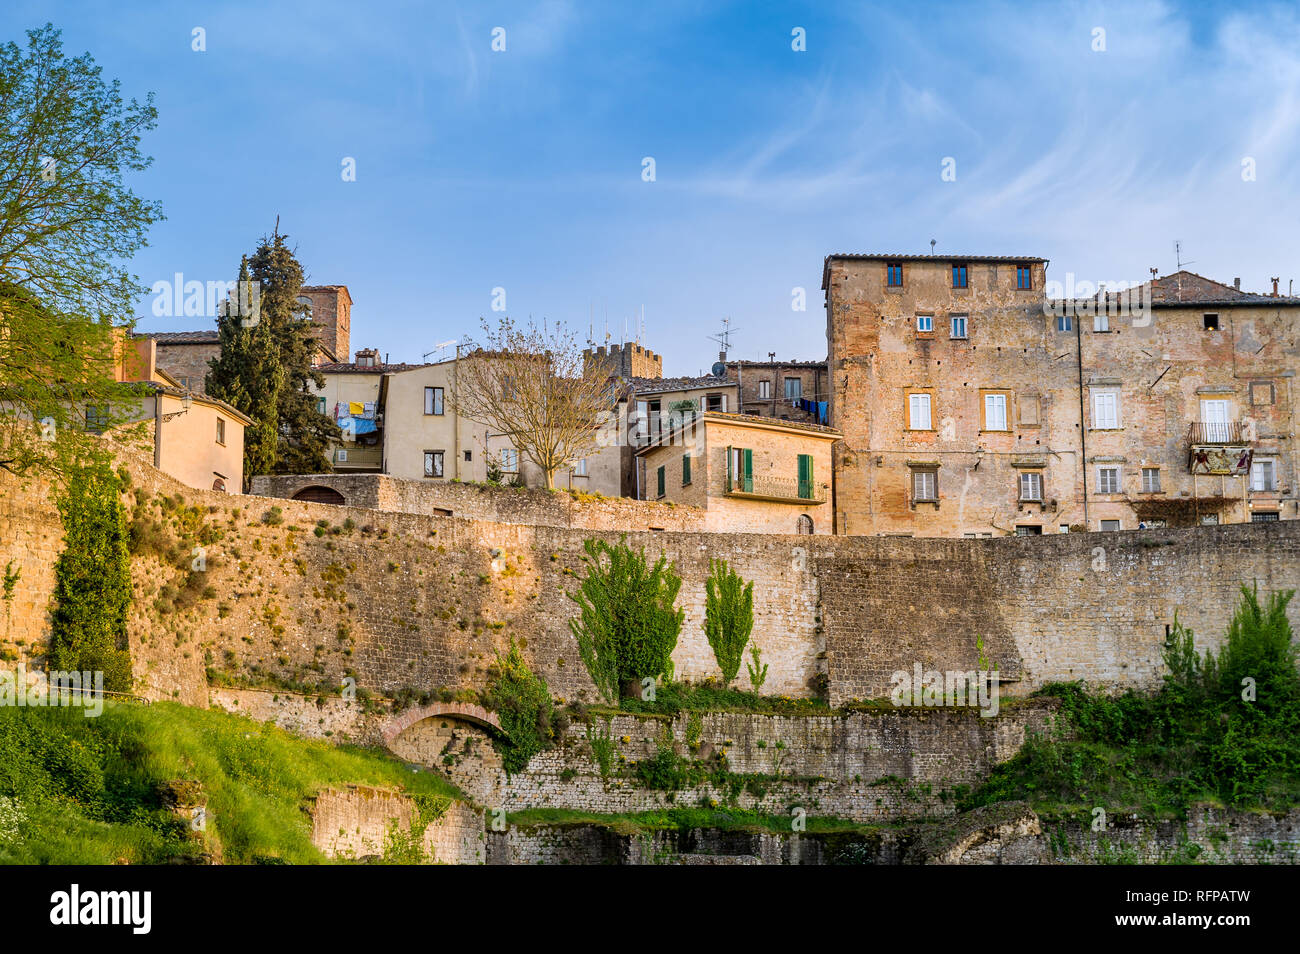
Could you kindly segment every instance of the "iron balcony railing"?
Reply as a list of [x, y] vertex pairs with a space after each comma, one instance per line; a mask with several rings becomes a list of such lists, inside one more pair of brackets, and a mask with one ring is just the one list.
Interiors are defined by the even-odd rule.
[[826, 485], [809, 480], [763, 476], [731, 476], [726, 479], [725, 488], [726, 495], [738, 495], [760, 497], [771, 500], [786, 501], [802, 503], [824, 503], [826, 499]]
[[1222, 445], [1241, 444], [1246, 442], [1245, 429], [1242, 422], [1238, 421], [1220, 422], [1209, 422], [1200, 421], [1189, 424], [1189, 443], [1193, 445]]

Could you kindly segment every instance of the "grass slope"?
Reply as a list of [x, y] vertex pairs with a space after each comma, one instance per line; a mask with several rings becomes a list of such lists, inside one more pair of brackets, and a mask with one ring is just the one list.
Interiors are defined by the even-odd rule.
[[194, 856], [204, 846], [164, 804], [160, 790], [175, 779], [199, 783], [207, 797], [206, 838], [219, 841], [225, 863], [321, 863], [327, 859], [310, 843], [311, 819], [305, 810], [307, 799], [326, 787], [352, 783], [388, 787], [436, 800], [464, 797], [445, 780], [430, 772], [416, 772], [380, 752], [299, 738], [279, 728], [215, 710], [202, 710], [171, 703], [145, 705], [108, 703], [99, 718], [88, 718], [77, 708], [0, 708], [0, 864], [62, 864], [163, 863]]

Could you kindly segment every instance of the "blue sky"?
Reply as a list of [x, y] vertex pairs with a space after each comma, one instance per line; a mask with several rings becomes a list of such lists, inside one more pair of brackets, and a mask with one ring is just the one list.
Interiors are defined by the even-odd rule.
[[[734, 358], [823, 358], [826, 352], [820, 278], [824, 255], [844, 251], [928, 251], [1047, 256], [1050, 280], [1136, 280], [1173, 271], [1176, 239], [1191, 270], [1256, 291], [1300, 277], [1300, 14], [1295, 6], [1120, 3], [1003, 4], [676, 2], [336, 2], [122, 3], [7, 0], [0, 17], [5, 41], [49, 20], [63, 29], [66, 52], [86, 51], [133, 96], [155, 91], [161, 124], [144, 142], [155, 164], [132, 183], [141, 195], [162, 200], [166, 216], [132, 266], [144, 286], [181, 272], [190, 281], [233, 279], [240, 259], [279, 218], [315, 284], [348, 284], [354, 301], [351, 341], [411, 362], [443, 341], [474, 334], [501, 286], [511, 316], [564, 321], [582, 334], [633, 336], [644, 307], [644, 344], [664, 354], [666, 374], [697, 374], [714, 360], [722, 317], [732, 317]], [[157, 318], [142, 294], [140, 331], [211, 327], [210, 318]], [[356, 182], [342, 181], [343, 158], [356, 159]], [[793, 288], [806, 289], [806, 311], [792, 310]], [[493, 28], [505, 28], [505, 52], [492, 51]], [[205, 30], [206, 52], [191, 50], [194, 28]], [[643, 158], [654, 157], [655, 182], [643, 181]], [[805, 30], [806, 51], [792, 50], [794, 28]], [[955, 160], [955, 180], [940, 177], [946, 157]], [[1253, 160], [1254, 181], [1243, 180], [1243, 159]]]

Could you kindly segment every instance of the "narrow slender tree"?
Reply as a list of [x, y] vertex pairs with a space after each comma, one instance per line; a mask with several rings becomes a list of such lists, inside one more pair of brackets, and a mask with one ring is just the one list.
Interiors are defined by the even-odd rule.
[[706, 615], [704, 625], [705, 634], [723, 674], [723, 686], [729, 686], [738, 673], [744, 648], [750, 637], [753, 626], [753, 582], [746, 583], [723, 559], [711, 560], [710, 575], [706, 580]]

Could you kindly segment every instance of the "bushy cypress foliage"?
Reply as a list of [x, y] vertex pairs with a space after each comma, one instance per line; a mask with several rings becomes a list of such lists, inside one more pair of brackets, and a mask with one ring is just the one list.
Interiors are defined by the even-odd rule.
[[682, 582], [673, 565], [662, 556], [650, 567], [643, 550], [634, 551], [621, 541], [616, 546], [595, 538], [584, 541], [590, 565], [577, 593], [568, 594], [581, 608], [580, 618], [569, 620], [582, 658], [600, 694], [612, 704], [617, 701], [622, 686], [663, 675], [672, 676], [671, 654], [676, 645], [685, 611], [673, 607]]
[[241, 263], [240, 280], [257, 282], [260, 289], [260, 310], [254, 323], [246, 315], [229, 314], [217, 319], [222, 352], [211, 364], [205, 387], [208, 393], [230, 403], [256, 422], [245, 433], [245, 479], [264, 473], [315, 473], [332, 469], [326, 452], [330, 439], [340, 436], [340, 429], [317, 409], [317, 399], [307, 386], [324, 387], [324, 377], [311, 366], [317, 338], [305, 305], [298, 302], [305, 273], [277, 226], [270, 238], [264, 238], [252, 256]]
[[125, 511], [119, 499], [121, 481], [104, 457], [81, 461], [68, 475], [65, 489], [57, 502], [65, 531], [65, 546], [56, 563], [48, 659], [49, 670], [104, 672], [104, 688], [111, 691], [130, 691], [132, 680], [131, 664], [127, 633], [127, 614], [131, 599], [130, 559]]
[[706, 613], [704, 625], [705, 634], [723, 674], [723, 686], [730, 685], [738, 673], [743, 651], [753, 629], [753, 582], [746, 583], [723, 559], [711, 560], [710, 575], [706, 581]]

